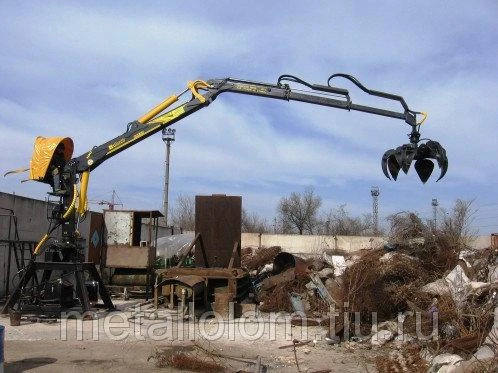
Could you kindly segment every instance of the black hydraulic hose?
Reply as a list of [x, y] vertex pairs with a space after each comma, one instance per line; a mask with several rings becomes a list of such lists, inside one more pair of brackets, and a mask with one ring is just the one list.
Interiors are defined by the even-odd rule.
[[346, 79], [350, 81], [363, 91], [371, 95], [389, 99], [399, 101], [405, 110], [408, 112], [415, 113], [411, 110], [410, 110], [403, 97], [379, 91], [369, 89], [362, 84], [358, 79], [351, 75], [342, 73], [337, 73], [330, 76], [327, 81], [328, 86], [331, 86], [330, 83], [331, 80], [336, 77], [341, 77]]

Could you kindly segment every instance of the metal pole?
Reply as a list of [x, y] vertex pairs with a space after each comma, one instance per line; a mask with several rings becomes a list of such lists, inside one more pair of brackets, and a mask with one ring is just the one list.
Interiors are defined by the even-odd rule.
[[168, 210], [169, 178], [170, 156], [171, 142], [175, 140], [175, 134], [176, 130], [169, 128], [164, 128], [162, 132], [162, 140], [166, 143], [165, 166], [164, 180], [163, 199], [163, 212], [165, 224], [167, 227], [168, 223]]
[[168, 205], [169, 183], [169, 172], [170, 150], [170, 142], [169, 139], [166, 143], [165, 169], [164, 183], [163, 200], [163, 210], [164, 220], [167, 226], [168, 220]]
[[437, 227], [437, 210], [438, 204], [439, 204], [437, 199], [435, 198], [433, 198], [431, 204], [433, 208], [433, 219], [434, 229], [438, 228]]
[[380, 190], [377, 186], [373, 186], [371, 189], [372, 203], [372, 208], [373, 228], [373, 233], [375, 237], [379, 234], [378, 223], [378, 198], [380, 194]]

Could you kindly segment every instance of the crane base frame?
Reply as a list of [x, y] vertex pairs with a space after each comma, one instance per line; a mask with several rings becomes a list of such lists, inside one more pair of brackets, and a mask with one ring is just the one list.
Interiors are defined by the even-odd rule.
[[114, 310], [115, 308], [113, 304], [109, 293], [104, 283], [93, 262], [42, 262], [31, 261], [27, 266], [15, 289], [7, 300], [0, 313], [7, 314], [12, 307], [20, 300], [23, 290], [30, 280], [36, 278], [36, 272], [43, 270], [44, 275], [53, 271], [63, 271], [70, 274], [74, 277], [76, 288], [76, 292], [81, 306], [84, 313], [91, 311], [91, 307], [84, 279], [84, 272], [88, 272], [90, 276], [93, 280], [98, 282], [99, 288], [99, 293], [105, 307], [109, 310]]

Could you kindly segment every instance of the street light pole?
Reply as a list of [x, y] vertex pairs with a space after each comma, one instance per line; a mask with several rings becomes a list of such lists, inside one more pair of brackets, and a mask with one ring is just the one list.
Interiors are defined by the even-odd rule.
[[164, 220], [167, 227], [168, 224], [168, 203], [169, 181], [169, 174], [170, 156], [170, 152], [171, 142], [175, 140], [175, 134], [176, 130], [168, 127], [162, 130], [162, 140], [166, 143], [165, 166], [164, 180], [163, 199], [163, 210]]
[[378, 199], [380, 194], [380, 190], [378, 186], [373, 186], [371, 189], [372, 203], [372, 211], [373, 229], [373, 233], [376, 237], [379, 233], [378, 212]]
[[439, 204], [437, 199], [435, 198], [433, 198], [431, 204], [433, 208], [433, 219], [434, 229], [438, 228], [437, 227], [437, 208]]

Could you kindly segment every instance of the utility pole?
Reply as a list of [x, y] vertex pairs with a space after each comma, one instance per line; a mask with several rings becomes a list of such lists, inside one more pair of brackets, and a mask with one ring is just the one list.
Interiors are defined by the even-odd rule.
[[168, 221], [168, 202], [169, 180], [169, 172], [170, 156], [170, 152], [171, 142], [175, 140], [175, 134], [176, 130], [168, 127], [162, 130], [162, 141], [166, 144], [165, 167], [164, 179], [163, 200], [163, 210], [164, 220], [167, 227]]
[[433, 198], [431, 204], [433, 208], [433, 219], [434, 229], [438, 228], [437, 227], [437, 208], [439, 204], [437, 199], [435, 198]]
[[372, 204], [373, 232], [375, 237], [379, 234], [378, 223], [378, 198], [380, 194], [380, 192], [379, 187], [375, 186], [371, 187]]

